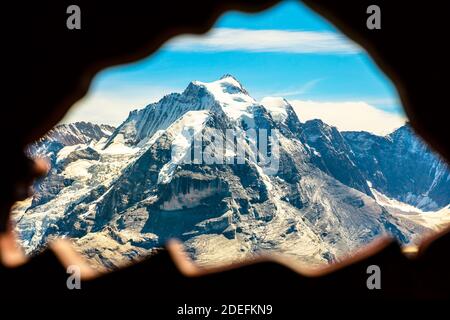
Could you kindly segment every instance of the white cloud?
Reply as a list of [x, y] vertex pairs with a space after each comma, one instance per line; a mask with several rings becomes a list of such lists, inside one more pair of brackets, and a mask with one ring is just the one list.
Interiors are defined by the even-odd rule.
[[209, 52], [228, 51], [272, 52], [299, 53], [313, 53], [352, 54], [360, 52], [362, 49], [357, 45], [345, 37], [333, 32], [274, 30], [270, 29], [260, 30], [222, 28], [215, 28], [205, 35], [196, 35], [180, 36], [168, 43], [166, 49], [180, 51], [198, 52], [203, 51]]
[[323, 102], [311, 101], [293, 100], [289, 101], [302, 122], [313, 119], [320, 119], [328, 124], [336, 127], [341, 131], [359, 131], [361, 130], [371, 132], [378, 135], [384, 135], [392, 132], [392, 131], [405, 124], [406, 119], [404, 115], [383, 111], [365, 102], [359, 101], [337, 102]]

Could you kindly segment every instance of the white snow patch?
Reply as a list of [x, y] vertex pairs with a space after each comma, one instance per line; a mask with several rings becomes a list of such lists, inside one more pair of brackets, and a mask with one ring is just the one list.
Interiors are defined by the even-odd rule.
[[81, 150], [86, 148], [86, 145], [84, 144], [76, 144], [78, 145], [66, 146], [63, 148], [58, 152], [56, 162], [59, 162], [65, 159], [68, 155], [74, 151]]
[[83, 178], [90, 179], [92, 175], [88, 172], [89, 168], [93, 165], [93, 162], [88, 160], [83, 159], [79, 159], [69, 164], [65, 169], [63, 173], [63, 175], [67, 178]]
[[274, 120], [280, 122], [284, 122], [287, 118], [288, 117], [287, 108], [288, 107], [290, 106], [288, 102], [284, 98], [278, 97], [266, 97], [261, 100], [261, 104], [268, 110]]
[[171, 148], [171, 160], [163, 166], [158, 176], [158, 183], [162, 183], [166, 184], [170, 181], [178, 163], [182, 163], [185, 156], [191, 149], [191, 145], [193, 141], [193, 137], [201, 132], [209, 116], [209, 110], [199, 110], [197, 111], [189, 111], [176, 121], [167, 129], [167, 133], [174, 137]]
[[106, 154], [133, 154], [139, 151], [141, 149], [139, 148], [134, 148], [130, 147], [125, 144], [125, 140], [123, 134], [118, 134], [107, 148], [102, 150], [97, 150], [101, 153]]
[[373, 188], [371, 181], [366, 181], [375, 198], [376, 202], [386, 208], [392, 213], [399, 217], [408, 219], [418, 224], [434, 230], [440, 230], [450, 224], [450, 204], [443, 208], [437, 211], [424, 211], [418, 208], [391, 198]]

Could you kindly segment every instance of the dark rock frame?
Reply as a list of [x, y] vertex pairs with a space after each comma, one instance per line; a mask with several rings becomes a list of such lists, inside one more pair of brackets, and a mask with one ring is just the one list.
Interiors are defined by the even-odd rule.
[[[0, 241], [0, 284], [13, 300], [24, 294], [49, 298], [73, 297], [84, 299], [98, 297], [114, 299], [140, 296], [150, 301], [189, 302], [213, 302], [248, 301], [270, 303], [274, 300], [379, 299], [385, 300], [446, 299], [450, 298], [450, 259], [448, 253], [450, 246], [450, 234], [446, 232], [424, 241], [417, 257], [410, 259], [403, 254], [398, 244], [387, 239], [375, 243], [351, 259], [318, 271], [299, 270], [291, 264], [269, 258], [217, 270], [201, 270], [187, 262], [175, 245], [139, 263], [105, 275], [97, 275], [88, 271], [82, 283], [82, 290], [67, 290], [65, 265], [84, 262], [63, 243], [54, 244], [50, 249], [22, 264], [7, 263], [9, 252], [7, 232], [10, 206], [27, 195], [32, 179], [43, 171], [23, 154], [24, 146], [43, 135], [55, 125], [75, 102], [85, 95], [94, 75], [104, 68], [141, 59], [156, 51], [166, 40], [180, 33], [202, 33], [208, 31], [221, 13], [231, 10], [259, 12], [277, 3], [273, 0], [149, 1], [128, 1], [122, 4], [105, 1], [73, 1], [82, 8], [82, 30], [67, 30], [65, 10], [71, 2], [61, 0], [33, 2], [24, 9], [19, 3], [7, 10], [12, 22], [7, 21], [12, 42], [7, 51], [18, 58], [17, 67], [9, 78], [12, 89], [6, 93], [13, 103], [0, 109], [3, 124], [0, 129], [5, 141], [3, 145], [3, 176], [0, 182]], [[306, 0], [302, 1], [332, 22], [349, 37], [363, 46], [396, 86], [412, 126], [445, 160], [450, 161], [450, 127], [447, 116], [449, 51], [444, 42], [448, 32], [445, 2], [435, 0], [423, 1]], [[366, 267], [373, 264], [379, 265], [383, 271], [382, 290], [368, 290], [366, 286]], [[382, 8], [382, 30], [366, 29], [366, 9], [373, 1]]]

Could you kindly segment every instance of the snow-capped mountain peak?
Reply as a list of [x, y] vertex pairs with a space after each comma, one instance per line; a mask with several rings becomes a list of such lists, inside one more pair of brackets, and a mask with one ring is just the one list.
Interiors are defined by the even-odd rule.
[[205, 88], [214, 98], [219, 104], [230, 119], [235, 121], [239, 120], [252, 118], [252, 109], [251, 107], [257, 104], [256, 100], [250, 96], [248, 92], [243, 87], [240, 82], [230, 75], [225, 75], [218, 80], [211, 82], [202, 82], [198, 81], [192, 82], [196, 85]]
[[157, 102], [150, 104], [142, 109], [131, 112], [129, 116], [117, 129], [111, 136], [105, 147], [108, 147], [119, 136], [128, 146], [141, 145], [155, 134], [159, 130], [165, 130], [176, 120], [183, 116], [186, 112], [200, 110], [205, 110], [220, 109], [233, 121], [246, 123], [251, 128], [253, 121], [253, 107], [259, 104], [251, 97], [239, 81], [231, 75], [226, 75], [218, 80], [210, 82], [192, 81], [182, 93], [173, 93], [165, 96]]
[[123, 122], [111, 136], [105, 147], [106, 148], [120, 136], [126, 145], [131, 146], [141, 146], [160, 130], [165, 130], [175, 121], [189, 111], [206, 110], [217, 107], [217, 103], [214, 98], [204, 87], [199, 85], [192, 81], [182, 93], [173, 93], [165, 96], [157, 102], [147, 105], [145, 108], [131, 112], [127, 119]]
[[[408, 127], [401, 128], [385, 138], [364, 132], [342, 132], [318, 119], [301, 123], [289, 102], [282, 98], [266, 98], [259, 102], [255, 101], [235, 77], [226, 75], [213, 82], [192, 81], [182, 93], [172, 93], [140, 110], [132, 111], [124, 122], [110, 135], [112, 128], [80, 123], [57, 128], [30, 150], [34, 153], [44, 150], [54, 158], [52, 170], [36, 187], [36, 195], [19, 209], [17, 229], [27, 252], [35, 252], [54, 236], [73, 237], [82, 252], [92, 255], [108, 268], [126, 260], [141, 256], [163, 245], [168, 238], [176, 237], [184, 241], [192, 257], [201, 263], [214, 263], [247, 257], [264, 250], [283, 252], [304, 262], [316, 264], [327, 263], [381, 235], [391, 234], [404, 243], [413, 242], [417, 236], [450, 220], [448, 213], [450, 174], [448, 167], [419, 140]], [[267, 130], [268, 135], [277, 138], [267, 145], [267, 155], [252, 148], [262, 142], [249, 136], [238, 140], [248, 128]], [[423, 225], [419, 222], [428, 219], [429, 210], [439, 210], [438, 223]], [[114, 254], [114, 258], [103, 255], [102, 248]], [[240, 150], [244, 150], [245, 156], [238, 162]], [[275, 164], [274, 170], [261, 159]]]
[[247, 92], [245, 88], [244, 88], [242, 84], [237, 78], [232, 75], [228, 73], [226, 74], [225, 74], [221, 77], [220, 77], [218, 81], [227, 81], [227, 82], [232, 84], [238, 87], [245, 92]]

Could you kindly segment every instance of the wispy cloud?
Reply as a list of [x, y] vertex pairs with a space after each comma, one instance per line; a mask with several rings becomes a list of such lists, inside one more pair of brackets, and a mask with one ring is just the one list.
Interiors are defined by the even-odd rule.
[[401, 126], [405, 124], [406, 119], [405, 116], [397, 113], [387, 112], [365, 102], [357, 102], [353, 101], [343, 102], [321, 102], [313, 101], [291, 100], [290, 102], [301, 121], [305, 121], [313, 119], [320, 119], [330, 125], [335, 126], [342, 131], [358, 131], [362, 130], [371, 132], [380, 135], [384, 135], [389, 133]]
[[301, 54], [309, 53], [332, 54], [354, 54], [360, 52], [361, 48], [343, 36], [333, 32], [304, 31], [286, 30], [276, 30], [270, 29], [262, 30], [258, 30], [231, 28], [215, 28], [205, 35], [197, 35], [181, 36], [176, 38], [167, 44], [166, 49], [176, 51], [199, 52], [240, 51], [255, 52], [277, 52]]
[[319, 82], [323, 80], [322, 78], [317, 78], [319, 79], [314, 79], [307, 82], [299, 87], [289, 90], [275, 92], [270, 94], [270, 96], [274, 96], [289, 97], [303, 95], [311, 91]]

